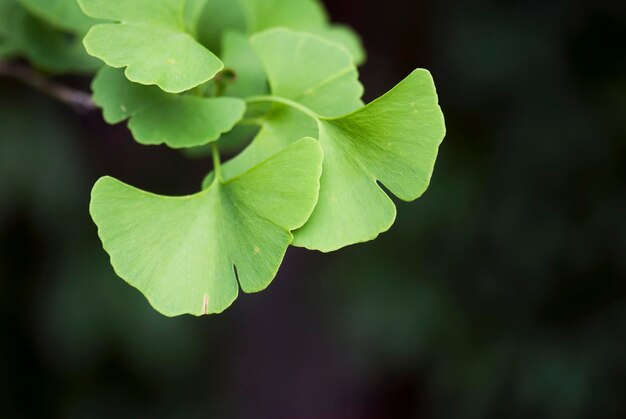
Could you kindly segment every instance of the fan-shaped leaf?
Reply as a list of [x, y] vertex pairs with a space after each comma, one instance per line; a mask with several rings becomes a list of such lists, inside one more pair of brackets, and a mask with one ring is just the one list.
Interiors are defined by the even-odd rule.
[[[409, 201], [417, 199], [427, 188], [431, 177], [439, 146], [445, 135], [445, 126], [432, 78], [426, 70], [417, 70], [384, 96], [351, 114], [338, 118], [322, 118], [296, 104], [288, 111], [272, 111], [264, 120], [260, 134], [242, 154], [224, 166], [223, 171], [227, 178], [234, 176], [254, 164], [262, 158], [276, 152], [297, 138], [299, 132], [319, 138], [324, 152], [324, 163], [319, 202], [309, 222], [295, 233], [294, 245], [328, 252], [353, 244], [371, 240], [390, 228], [394, 221], [396, 212], [394, 204], [384, 191], [377, 185], [378, 180], [400, 199]], [[317, 133], [310, 132], [316, 124]]]
[[363, 87], [358, 80], [358, 73], [348, 52], [337, 45], [314, 35], [295, 32], [283, 29], [274, 29], [252, 36], [252, 43], [266, 71], [273, 95], [295, 101], [320, 115], [331, 117], [348, 114], [363, 106], [361, 99]]
[[[261, 121], [261, 128], [254, 140], [246, 149], [222, 167], [222, 172], [225, 179], [233, 178], [244, 172], [258, 163], [270, 157], [275, 153], [293, 143], [294, 140], [303, 137], [318, 137], [318, 128], [315, 120], [295, 109], [282, 105], [275, 105]], [[203, 188], [209, 187], [215, 177], [212, 171], [205, 179], [203, 183]]]
[[299, 31], [313, 33], [340, 44], [350, 52], [356, 65], [362, 64], [365, 58], [365, 53], [358, 35], [344, 25], [331, 25], [323, 7], [315, 0], [210, 0], [205, 8], [200, 18], [199, 33], [199, 39], [214, 51], [220, 51], [222, 33], [226, 31], [235, 31], [251, 35], [272, 28], [283, 28]]
[[66, 30], [83, 34], [87, 32], [89, 28], [99, 22], [84, 14], [78, 5], [77, 0], [19, 0], [20, 3], [29, 11], [58, 29]]
[[14, 0], [0, 0], [0, 58], [9, 57], [18, 53], [19, 47], [19, 43], [15, 33], [15, 16], [22, 13], [21, 8]]
[[79, 4], [88, 15], [100, 19], [112, 20], [120, 23], [99, 24], [91, 28], [84, 41], [85, 46], [90, 54], [103, 60], [111, 67], [120, 68], [126, 67], [125, 74], [129, 80], [146, 85], [157, 85], [162, 89], [171, 93], [180, 93], [204, 83], [213, 78], [223, 68], [223, 64], [215, 55], [200, 44], [188, 33], [186, 18], [185, 0], [79, 0]]
[[264, 69], [251, 45], [247, 36], [237, 32], [228, 32], [223, 35], [222, 57], [225, 67], [234, 71], [235, 75], [235, 82], [226, 88], [225, 94], [243, 98], [258, 95], [266, 94], [268, 90], [268, 84]]
[[153, 86], [145, 86], [130, 82], [124, 76], [121, 70], [105, 67], [100, 70], [93, 83], [94, 102], [103, 108], [105, 120], [112, 124], [117, 123], [130, 118], [129, 125], [135, 139], [141, 144], [166, 144], [170, 147], [177, 148], [200, 146], [216, 140], [224, 133], [230, 131], [243, 116], [245, 111], [245, 104], [242, 100], [234, 98], [205, 98], [187, 95], [175, 95], [166, 93]]
[[429, 184], [434, 167], [439, 146], [445, 135], [444, 119], [437, 102], [437, 96], [432, 78], [426, 70], [417, 70], [388, 93], [359, 111], [345, 117], [334, 119], [320, 119], [319, 126], [320, 130], [319, 137], [324, 153], [324, 163], [319, 202], [309, 222], [295, 234], [294, 245], [329, 252], [354, 243], [371, 240], [391, 227], [395, 219], [395, 206], [383, 190], [377, 184], [378, 180], [400, 199], [407, 201], [415, 200], [425, 192]]
[[360, 65], [366, 61], [366, 54], [359, 36], [353, 29], [345, 25], [332, 25], [312, 30], [311, 32], [334, 42], [346, 48], [352, 57], [355, 64]]
[[36, 67], [52, 73], [92, 73], [102, 66], [100, 61], [90, 56], [86, 53], [79, 37], [64, 33], [54, 28], [47, 23], [27, 13], [23, 10], [19, 10], [13, 17], [13, 37], [20, 54], [26, 58]]
[[249, 33], [257, 33], [271, 28], [280, 27], [304, 31], [314, 30], [324, 26], [328, 23], [328, 18], [324, 10], [316, 0], [239, 0], [247, 19]]
[[238, 296], [237, 278], [244, 292], [257, 292], [266, 288], [274, 278], [292, 238], [291, 231], [303, 225], [309, 217], [317, 199], [322, 156], [318, 141], [304, 138], [244, 174], [224, 183], [217, 181], [207, 189], [193, 196], [176, 198], [154, 195], [134, 188], [108, 177], [97, 182], [92, 193], [91, 214], [98, 227], [100, 237], [118, 275], [142, 292], [156, 309], [165, 315], [172, 316], [188, 313], [198, 315], [223, 312]]

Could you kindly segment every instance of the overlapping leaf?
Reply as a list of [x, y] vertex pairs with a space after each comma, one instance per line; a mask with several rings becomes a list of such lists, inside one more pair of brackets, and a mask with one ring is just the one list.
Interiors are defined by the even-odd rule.
[[[252, 46], [260, 59], [270, 80], [273, 97], [262, 97], [257, 100], [287, 100], [309, 112], [319, 112], [329, 116], [340, 116], [358, 109], [364, 105], [360, 99], [364, 89], [358, 80], [358, 73], [348, 53], [340, 47], [314, 35], [282, 29], [273, 29], [256, 35], [252, 37]], [[251, 145], [239, 155], [224, 166], [224, 173], [226, 177], [234, 176], [270, 156], [299, 138], [305, 136], [318, 137], [317, 121], [294, 107], [276, 102], [272, 109], [261, 121], [261, 130]]]
[[224, 31], [236, 31], [250, 35], [272, 28], [280, 27], [298, 31], [313, 33], [338, 43], [348, 50], [357, 66], [365, 60], [365, 53], [358, 35], [349, 28], [343, 25], [332, 25], [323, 7], [315, 0], [211, 0], [207, 5], [200, 19], [199, 36], [204, 44], [217, 51], [221, 46], [221, 36]]
[[175, 95], [166, 93], [154, 86], [145, 86], [128, 81], [121, 70], [105, 67], [100, 70], [93, 83], [94, 100], [103, 110], [105, 120], [110, 124], [118, 123], [130, 118], [129, 125], [135, 139], [141, 144], [165, 144], [173, 148], [200, 146], [216, 140], [224, 133], [230, 131], [243, 116], [245, 111], [245, 104], [242, 100], [234, 98], [207, 98], [188, 95]]
[[251, 34], [277, 27], [284, 27], [291, 29], [304, 31], [313, 30], [324, 26], [329, 21], [325, 11], [316, 0], [239, 0], [244, 13], [247, 19], [248, 28]]
[[186, 91], [210, 80], [223, 68], [223, 64], [214, 54], [199, 43], [189, 33], [187, 22], [189, 15], [185, 0], [78, 0], [86, 15], [99, 19], [111, 20], [117, 22], [97, 25], [91, 28], [84, 40], [88, 52], [115, 68], [126, 68], [125, 74], [129, 80], [141, 84], [156, 85], [166, 92], [175, 93]]
[[231, 31], [223, 34], [222, 58], [226, 68], [234, 70], [236, 79], [232, 85], [226, 87], [224, 94], [244, 98], [252, 96], [266, 94], [268, 90], [268, 83], [264, 68], [253, 49], [247, 36], [238, 32]]
[[319, 118], [319, 137], [324, 153], [324, 163], [319, 202], [311, 218], [304, 227], [296, 232], [294, 245], [329, 252], [351, 244], [372, 240], [379, 234], [389, 229], [395, 220], [396, 210], [392, 201], [376, 182], [381, 183], [396, 196], [405, 201], [415, 200], [425, 192], [430, 182], [439, 147], [445, 135], [445, 126], [432, 78], [426, 70], [416, 70], [387, 94], [358, 111], [345, 117], [334, 119]]
[[[259, 100], [289, 101], [310, 113], [317, 111], [328, 116], [340, 116], [358, 109], [363, 106], [361, 99], [363, 88], [358, 79], [358, 73], [348, 53], [340, 47], [314, 35], [295, 32], [283, 29], [274, 29], [252, 36], [252, 45], [264, 67], [270, 81], [272, 96], [259, 98]], [[224, 172], [227, 177], [233, 176], [254, 165], [301, 137], [307, 135], [318, 139], [318, 129], [316, 120], [302, 111], [283, 103], [275, 103], [270, 112], [261, 120], [261, 130], [251, 145], [238, 156], [224, 166]]]
[[11, 56], [18, 53], [19, 49], [18, 41], [14, 32], [16, 12], [17, 13], [21, 10], [15, 1], [16, 0], [0, 0], [0, 58]]
[[[244, 292], [256, 292], [267, 287], [275, 275], [289, 244], [327, 252], [372, 239], [392, 226], [397, 210], [382, 186], [402, 200], [411, 201], [422, 195], [428, 186], [445, 129], [432, 78], [426, 70], [417, 70], [384, 96], [366, 106], [361, 101], [362, 90], [355, 64], [361, 60], [359, 39], [347, 28], [330, 25], [322, 7], [314, 0], [164, 0], [156, 3], [145, 0], [79, 0], [89, 15], [118, 22], [95, 26], [84, 41], [90, 51], [114, 67], [127, 67], [126, 71], [103, 68], [94, 82], [94, 100], [103, 108], [106, 121], [116, 123], [127, 119], [135, 138], [143, 144], [165, 144], [174, 148], [194, 147], [214, 141], [228, 131], [232, 137], [249, 136], [249, 123], [261, 126], [255, 139], [241, 154], [206, 177], [202, 192], [192, 196], [176, 198], [151, 195], [110, 178], [102, 178], [93, 189], [91, 212], [116, 273], [145, 294], [156, 309], [167, 315], [222, 313], [238, 295], [237, 279]], [[195, 41], [197, 27], [197, 37], [220, 53], [226, 67], [219, 77], [206, 84], [224, 65], [217, 58], [208, 66], [202, 51], [209, 52]], [[196, 94], [219, 96], [215, 98], [176, 94], [202, 84]], [[303, 32], [282, 28], [257, 32], [280, 25]], [[210, 78], [198, 76], [209, 67]], [[244, 101], [249, 105], [243, 122]], [[231, 130], [239, 121], [241, 130]]]
[[273, 95], [295, 101], [318, 114], [331, 117], [343, 115], [364, 106], [361, 98], [364, 88], [358, 80], [358, 73], [349, 54], [342, 48], [317, 36], [280, 29], [272, 29], [252, 37], [252, 44], [265, 69], [270, 82]]
[[[417, 70], [395, 88], [378, 100], [345, 116], [332, 118], [319, 116], [315, 110], [334, 109], [329, 104], [336, 100], [336, 111], [341, 110], [341, 101], [352, 102], [345, 93], [353, 90], [343, 76], [317, 79], [333, 81], [326, 88], [314, 89], [315, 95], [301, 95], [310, 90], [303, 81], [315, 80], [320, 68], [305, 60], [307, 56], [319, 61], [314, 48], [308, 53], [307, 43], [296, 39], [303, 36], [283, 30], [274, 30], [255, 36], [253, 43], [268, 74], [273, 96], [261, 99], [280, 103], [292, 110], [272, 113], [263, 121], [261, 133], [251, 146], [223, 168], [226, 176], [233, 176], [297, 139], [299, 129], [306, 129], [306, 135], [318, 137], [324, 151], [324, 165], [319, 202], [309, 222], [295, 233], [294, 245], [325, 251], [332, 251], [348, 245], [373, 239], [393, 224], [396, 211], [393, 202], [378, 185], [378, 180], [400, 199], [411, 201], [417, 198], [426, 190], [433, 170], [438, 148], [445, 134], [445, 127], [432, 79], [426, 70]], [[299, 46], [303, 51], [298, 60], [281, 59], [272, 49], [271, 45], [278, 45], [290, 58], [294, 53], [288, 45]], [[330, 53], [321, 67], [331, 67]], [[312, 125], [317, 125], [317, 133], [311, 133]]]
[[203, 10], [199, 17], [197, 28], [198, 39], [207, 47], [218, 54], [222, 52], [222, 48], [223, 34], [227, 32], [238, 32], [243, 34], [247, 34], [247, 27], [246, 18], [240, 5], [239, 0], [209, 0]]
[[[294, 140], [303, 137], [318, 137], [318, 128], [316, 123], [312, 118], [293, 108], [281, 105], [273, 107], [263, 119], [263, 125], [253, 142], [238, 155], [221, 168], [225, 179], [233, 178], [258, 163], [270, 157], [282, 149], [292, 144]], [[215, 174], [212, 172], [204, 179], [203, 188], [207, 187], [213, 182]]]
[[20, 3], [30, 12], [49, 23], [56, 28], [64, 30], [83, 34], [87, 32], [91, 26], [97, 23], [97, 21], [85, 15], [80, 9], [76, 0], [19, 0]]
[[158, 196], [131, 187], [111, 178], [104, 178], [97, 182], [92, 193], [91, 214], [98, 227], [100, 237], [118, 275], [142, 292], [156, 309], [165, 315], [172, 316], [188, 313], [195, 315], [219, 313], [231, 305], [238, 295], [238, 282], [244, 292], [257, 292], [266, 288], [274, 278], [292, 238], [291, 231], [305, 224], [317, 200], [322, 157], [318, 141], [304, 138], [247, 172], [226, 182], [218, 180], [197, 195], [177, 198]]
[[23, 10], [19, 10], [13, 15], [12, 30], [13, 43], [20, 55], [28, 59], [34, 67], [53, 73], [72, 73], [89, 74], [101, 67], [101, 62], [85, 53], [80, 37], [59, 31], [42, 20], [28, 14]]
[[257, 33], [272, 28], [279, 27], [318, 34], [342, 45], [349, 51], [354, 61], [357, 65], [362, 63], [366, 57], [358, 36], [355, 32], [343, 25], [331, 25], [326, 12], [319, 2], [315, 0], [239, 0], [247, 18], [249, 33]]

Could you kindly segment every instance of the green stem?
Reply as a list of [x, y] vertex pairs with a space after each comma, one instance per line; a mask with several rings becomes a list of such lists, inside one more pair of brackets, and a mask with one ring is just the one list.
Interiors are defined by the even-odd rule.
[[221, 169], [221, 162], [219, 148], [217, 141], [212, 143], [212, 154], [214, 167], [215, 177], [215, 181], [221, 182], [222, 184], [223, 180]]
[[264, 102], [270, 102], [282, 104], [293, 108], [300, 111], [305, 114], [316, 120], [320, 120], [320, 116], [306, 107], [296, 102], [289, 99], [284, 98], [275, 96], [271, 96], [258, 96], [249, 98], [245, 101], [249, 104]]
[[261, 118], [244, 118], [238, 122], [239, 125], [250, 126], [262, 126], [263, 124], [263, 119]]
[[215, 87], [215, 97], [219, 97], [223, 96], [224, 93], [226, 88], [225, 84], [220, 80], [216, 80]]

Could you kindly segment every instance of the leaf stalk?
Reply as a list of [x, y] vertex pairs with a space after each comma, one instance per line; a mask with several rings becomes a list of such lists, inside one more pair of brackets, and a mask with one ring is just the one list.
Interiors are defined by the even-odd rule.
[[266, 96], [260, 96], [252, 97], [245, 100], [249, 104], [267, 102], [277, 103], [285, 105], [293, 108], [299, 111], [316, 120], [318, 120], [322, 117], [308, 108], [292, 100], [280, 97], [268, 95]]
[[223, 183], [223, 180], [221, 168], [221, 160], [219, 148], [217, 141], [212, 143], [212, 154], [214, 167], [215, 177], [215, 181], [220, 182], [218, 183]]

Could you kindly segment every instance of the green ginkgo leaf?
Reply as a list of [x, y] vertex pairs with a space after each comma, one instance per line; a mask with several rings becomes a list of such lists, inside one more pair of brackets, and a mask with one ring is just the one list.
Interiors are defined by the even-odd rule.
[[87, 74], [92, 73], [102, 66], [101, 62], [85, 53], [80, 37], [62, 32], [49, 25], [48, 23], [28, 14], [23, 10], [19, 10], [13, 17], [13, 30], [14, 42], [20, 54], [29, 60], [34, 67], [53, 73], [68, 73]]
[[274, 102], [274, 106], [259, 122], [261, 129], [258, 135], [248, 148], [224, 166], [224, 173], [227, 178], [233, 176], [249, 168], [300, 138], [307, 135], [318, 139], [317, 112], [330, 116], [341, 116], [363, 107], [361, 99], [363, 88], [358, 79], [358, 73], [348, 53], [339, 46], [315, 35], [282, 29], [272, 29], [253, 36], [252, 45], [265, 69], [271, 88], [272, 96], [263, 96], [247, 99], [252, 103], [268, 101]]
[[344, 25], [332, 25], [324, 8], [318, 0], [239, 0], [248, 19], [248, 30], [250, 34], [257, 33], [269, 29], [278, 27], [317, 34], [341, 45], [349, 51], [355, 64], [360, 65], [365, 61], [365, 53], [358, 35]]
[[272, 28], [284, 28], [292, 30], [317, 34], [341, 45], [348, 50], [357, 66], [365, 61], [365, 53], [360, 38], [354, 31], [343, 25], [332, 25], [323, 7], [317, 0], [210, 0], [206, 6], [200, 18], [199, 37], [203, 44], [215, 51], [220, 51], [222, 34], [227, 31], [234, 31], [251, 35]]
[[317, 34], [342, 46], [347, 49], [356, 65], [360, 65], [364, 63], [366, 59], [366, 54], [359, 36], [353, 29], [345, 25], [336, 24], [334, 25], [327, 26], [312, 30], [311, 33]]
[[89, 17], [84, 14], [78, 5], [77, 0], [19, 0], [20, 3], [30, 12], [49, 23], [51, 25], [59, 29], [84, 34], [98, 21]]
[[207, 98], [188, 95], [176, 95], [167, 93], [154, 86], [146, 86], [128, 81], [121, 70], [104, 66], [98, 73], [92, 85], [94, 102], [102, 108], [105, 120], [112, 125], [129, 119], [129, 127], [138, 143], [149, 145], [165, 144], [172, 148], [183, 148], [203, 145], [216, 140], [224, 133], [229, 132], [243, 116], [246, 108], [245, 102], [236, 98]]
[[227, 32], [238, 32], [242, 34], [247, 34], [247, 28], [246, 17], [238, 0], [209, 0], [200, 15], [197, 27], [198, 38], [203, 45], [215, 52], [219, 54], [222, 52], [223, 42], [223, 34]]
[[17, 54], [19, 50], [19, 43], [15, 35], [15, 17], [17, 14], [22, 12], [20, 6], [13, 0], [0, 0], [0, 58], [10, 57]]
[[294, 245], [329, 252], [356, 243], [372, 240], [392, 226], [395, 220], [396, 212], [394, 204], [378, 184], [379, 182], [400, 199], [406, 201], [412, 201], [420, 197], [427, 189], [433, 172], [439, 147], [445, 135], [445, 125], [432, 78], [427, 70], [415, 70], [411, 75], [382, 97], [350, 115], [334, 119], [319, 118], [319, 137], [324, 153], [324, 163], [319, 202], [310, 220], [295, 234]]
[[134, 188], [107, 176], [98, 181], [93, 190], [90, 210], [99, 232], [100, 237], [117, 274], [142, 292], [158, 311], [168, 316], [187, 314], [200, 315], [223, 312], [237, 297], [239, 288], [248, 293], [261, 291], [271, 283], [293, 238], [291, 232], [306, 223], [317, 200], [322, 160], [322, 154], [318, 142], [312, 139], [304, 139], [293, 144], [274, 156], [243, 174], [225, 182], [218, 179], [210, 187], [195, 195], [175, 198], [155, 195]]
[[[329, 252], [353, 244], [371, 240], [390, 228], [395, 219], [396, 211], [394, 204], [376, 182], [380, 182], [400, 199], [410, 201], [417, 199], [427, 189], [433, 170], [439, 146], [445, 135], [445, 125], [432, 78], [426, 70], [417, 70], [384, 96], [347, 116], [332, 118], [321, 117], [305, 105], [302, 99], [291, 93], [302, 90], [298, 73], [288, 71], [294, 65], [285, 61], [280, 72], [267, 71], [273, 95], [252, 99], [252, 101], [267, 101], [290, 107], [292, 111], [272, 112], [261, 121], [262, 129], [258, 136], [242, 154], [225, 165], [223, 171], [228, 178], [257, 163], [259, 159], [276, 152], [296, 139], [300, 130], [319, 139], [324, 151], [324, 163], [319, 202], [309, 222], [295, 233], [294, 245]], [[265, 54], [266, 49], [259, 48], [259, 54], [264, 64], [270, 62]], [[311, 133], [311, 124], [317, 124], [317, 133]], [[291, 97], [287, 98], [278, 95], [275, 90]], [[268, 35], [259, 35], [261, 40]]]
[[274, 29], [252, 36], [252, 45], [264, 67], [271, 86], [272, 95], [299, 103], [317, 114], [329, 117], [340, 116], [355, 111], [364, 105], [362, 101], [363, 87], [358, 78], [358, 72], [348, 52], [336, 44], [314, 35], [282, 29]]
[[[233, 178], [244, 172], [258, 163], [270, 157], [277, 152], [293, 143], [297, 138], [307, 137], [318, 138], [318, 127], [316, 121], [298, 110], [290, 107], [279, 104], [273, 107], [261, 121], [261, 128], [253, 142], [234, 158], [225, 164], [222, 168], [223, 178], [228, 179]], [[212, 171], [205, 179], [203, 183], [203, 188], [209, 187], [215, 177]]]
[[110, 66], [116, 68], [126, 67], [125, 76], [133, 82], [148, 85], [156, 85], [166, 92], [175, 93], [186, 91], [210, 80], [223, 68], [223, 64], [213, 53], [197, 42], [189, 32], [187, 25], [188, 14], [185, 0], [79, 0], [79, 4], [87, 15], [99, 19], [111, 20], [117, 22], [97, 25], [91, 28], [84, 40], [85, 46], [89, 54], [101, 59]]
[[249, 38], [245, 35], [238, 32], [226, 32], [223, 36], [222, 59], [226, 68], [232, 70], [235, 75], [235, 82], [225, 88], [225, 95], [240, 97], [244, 98], [252, 96], [267, 94], [268, 90], [268, 84], [266, 75], [263, 66], [252, 47]]
[[280, 27], [303, 31], [308, 31], [317, 29], [327, 24], [328, 18], [322, 6], [315, 0], [239, 0], [247, 20], [249, 33], [257, 33], [271, 28]]
[[197, 38], [198, 27], [199, 19], [201, 18], [203, 11], [210, 0], [186, 0], [184, 6], [184, 19], [186, 30]]

